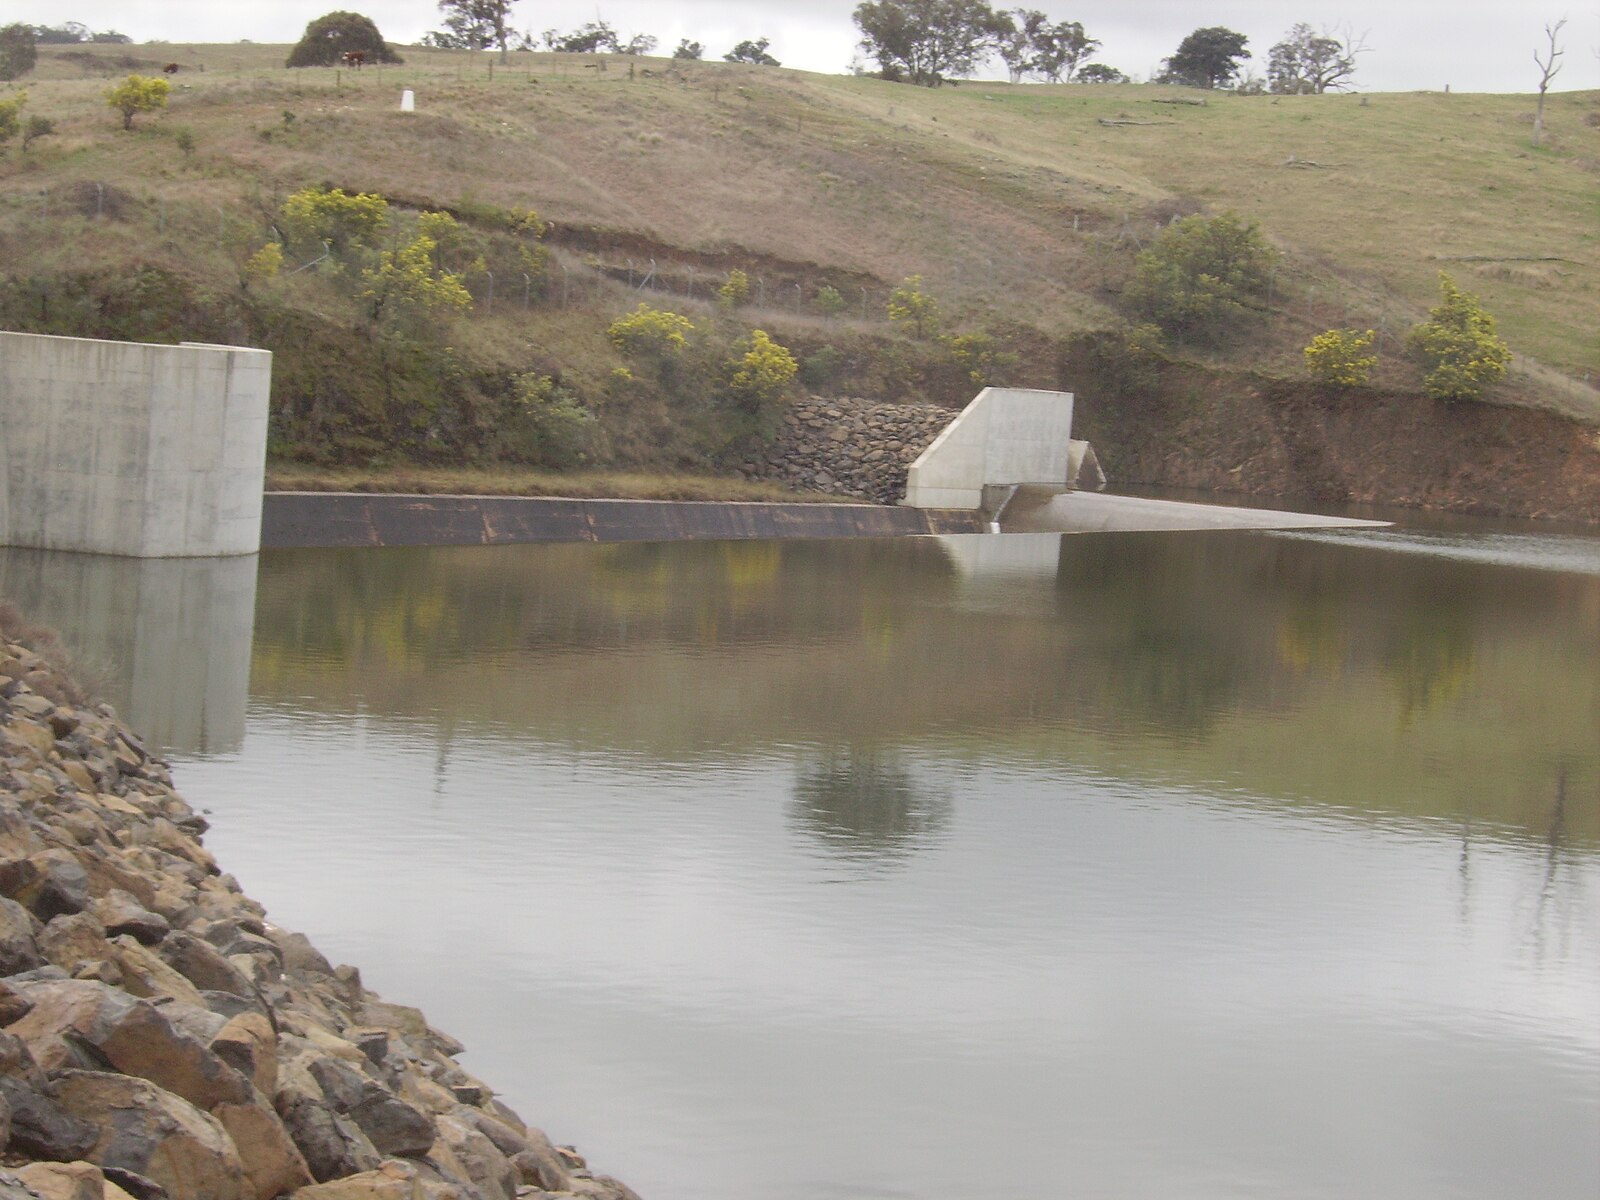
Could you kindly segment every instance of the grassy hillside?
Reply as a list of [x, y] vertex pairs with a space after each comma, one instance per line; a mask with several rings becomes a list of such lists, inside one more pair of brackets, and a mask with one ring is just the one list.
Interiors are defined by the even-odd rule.
[[[1434, 301], [1441, 266], [1481, 297], [1519, 359], [1495, 398], [1600, 423], [1600, 93], [1551, 95], [1545, 146], [1532, 149], [1530, 97], [1435, 94], [1248, 98], [1153, 88], [972, 84], [932, 91], [864, 79], [717, 64], [518, 54], [502, 69], [487, 55], [406, 49], [403, 67], [284, 70], [285, 46], [44, 47], [26, 110], [54, 120], [56, 134], [0, 157], [0, 324], [60, 332], [150, 337], [247, 337], [279, 352], [277, 404], [300, 421], [299, 453], [318, 429], [339, 443], [331, 458], [379, 457], [392, 430], [373, 411], [402, 412], [406, 451], [462, 444], [466, 458], [496, 451], [490, 435], [516, 372], [551, 373], [599, 413], [608, 433], [595, 455], [619, 463], [716, 462], [715, 411], [683, 413], [645, 386], [622, 386], [604, 327], [644, 298], [718, 329], [722, 346], [758, 326], [797, 350], [812, 389], [961, 401], [972, 389], [964, 366], [886, 320], [888, 290], [913, 273], [942, 304], [947, 330], [995, 334], [994, 381], [1072, 387], [1076, 340], [1126, 323], [1117, 301], [1135, 254], [1172, 215], [1233, 210], [1256, 221], [1283, 252], [1266, 321], [1221, 352], [1174, 351], [1213, 367], [1295, 377], [1308, 336], [1332, 326], [1374, 327], [1384, 335], [1380, 385], [1399, 394], [1418, 388], [1398, 340]], [[484, 239], [488, 271], [469, 274], [474, 310], [422, 338], [415, 354], [376, 338], [338, 282], [316, 267], [243, 290], [241, 264], [266, 241], [283, 198], [308, 183], [379, 192], [403, 209], [447, 208]], [[170, 108], [124, 132], [103, 98], [108, 81], [178, 62]], [[515, 256], [506, 214], [531, 206], [550, 224], [544, 278]], [[749, 272], [753, 294], [736, 314], [717, 313], [713, 292], [733, 267]], [[838, 291], [843, 311], [819, 310], [820, 286]], [[418, 112], [399, 113], [400, 89], [415, 89]], [[430, 397], [454, 395], [448, 415]]]

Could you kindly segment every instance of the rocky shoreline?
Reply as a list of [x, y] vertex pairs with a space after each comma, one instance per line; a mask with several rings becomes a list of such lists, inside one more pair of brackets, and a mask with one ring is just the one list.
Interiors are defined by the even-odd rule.
[[932, 404], [889, 404], [848, 397], [828, 398], [812, 395], [786, 409], [776, 435], [760, 455], [742, 464], [739, 472], [747, 479], [779, 482], [795, 488], [839, 495], [886, 505], [896, 505], [905, 494], [908, 467], [950, 423], [959, 410]]
[[581, 1156], [530, 1127], [454, 1061], [464, 1048], [413, 1008], [386, 1002], [364, 987], [356, 967], [331, 965], [304, 936], [275, 927], [200, 843], [208, 824], [174, 791], [169, 771], [108, 708], [85, 697], [35, 636], [0, 630], [0, 1136], [0, 1200], [29, 1197], [45, 1200], [520, 1200], [547, 1196], [638, 1200], [625, 1184], [590, 1171]]

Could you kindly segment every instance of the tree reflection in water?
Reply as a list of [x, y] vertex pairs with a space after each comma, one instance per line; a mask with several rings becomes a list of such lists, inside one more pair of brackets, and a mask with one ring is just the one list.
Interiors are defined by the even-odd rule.
[[861, 864], [888, 866], [899, 863], [932, 844], [946, 829], [952, 804], [948, 794], [917, 779], [902, 755], [886, 748], [867, 746], [838, 746], [798, 768], [790, 811], [796, 830], [809, 835], [829, 854]]

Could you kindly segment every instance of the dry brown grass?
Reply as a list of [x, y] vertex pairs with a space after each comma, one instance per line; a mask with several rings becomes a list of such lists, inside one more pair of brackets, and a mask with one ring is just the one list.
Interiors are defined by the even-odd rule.
[[[1506, 395], [1600, 419], [1600, 396], [1583, 378], [1600, 374], [1600, 224], [1596, 220], [1600, 93], [1558, 93], [1548, 99], [1548, 146], [1530, 148], [1526, 97], [1421, 94], [1274, 98], [1208, 95], [1204, 106], [1156, 106], [1158, 88], [973, 84], [933, 92], [869, 80], [720, 64], [612, 61], [602, 73], [588, 57], [521, 54], [492, 73], [489, 56], [405, 48], [404, 66], [353, 72], [283, 69], [286, 47], [172, 45], [45, 50], [30, 87], [30, 111], [52, 116], [60, 132], [0, 167], [0, 232], [16, 271], [42, 270], [70, 255], [109, 262], [133, 256], [188, 265], [234, 287], [238, 262], [262, 239], [281, 195], [308, 183], [332, 183], [438, 205], [532, 206], [559, 226], [552, 237], [595, 310], [581, 319], [546, 308], [527, 318], [505, 305], [473, 331], [504, 361], [574, 345], [581, 372], [605, 367], [593, 327], [608, 306], [629, 307], [626, 290], [594, 282], [593, 267], [656, 260], [677, 292], [740, 264], [781, 300], [766, 323], [816, 319], [792, 312], [792, 284], [848, 277], [852, 319], [865, 286], [868, 320], [882, 325], [882, 295], [905, 275], [920, 274], [961, 324], [1018, 321], [1055, 335], [1115, 322], [1115, 292], [1133, 254], [1173, 212], [1233, 209], [1257, 220], [1286, 254], [1268, 329], [1231, 355], [1272, 371], [1294, 372], [1309, 334], [1340, 324], [1402, 332], [1433, 303], [1441, 266], [1480, 295], [1527, 368]], [[146, 71], [169, 59], [182, 65], [169, 112], [124, 135], [101, 95], [129, 55]], [[126, 192], [132, 215], [108, 229], [79, 212], [66, 238], [39, 198], [90, 182]], [[1448, 261], [1462, 255], [1555, 258], [1541, 263]], [[415, 89], [420, 112], [409, 118], [396, 111], [400, 88]], [[1170, 119], [1177, 124], [1106, 127], [1117, 116]], [[189, 129], [197, 150], [182, 155], [173, 134]]]

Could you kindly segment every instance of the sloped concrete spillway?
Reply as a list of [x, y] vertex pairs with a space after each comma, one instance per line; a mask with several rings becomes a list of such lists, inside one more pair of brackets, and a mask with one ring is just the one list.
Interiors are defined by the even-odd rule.
[[1083, 491], [1065, 491], [1049, 486], [1025, 485], [1018, 488], [998, 515], [999, 531], [1010, 533], [1048, 532], [1115, 532], [1241, 529], [1364, 528], [1387, 526], [1388, 522], [1338, 517], [1279, 510], [1250, 508], [1143, 498]]

